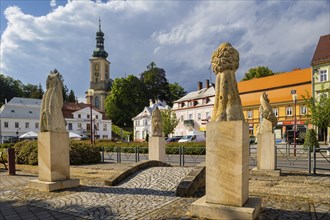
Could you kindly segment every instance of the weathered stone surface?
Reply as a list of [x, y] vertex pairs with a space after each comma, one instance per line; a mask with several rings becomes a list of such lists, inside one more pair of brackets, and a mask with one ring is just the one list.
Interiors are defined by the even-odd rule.
[[228, 43], [222, 43], [213, 53], [211, 62], [213, 70], [216, 76], [215, 95], [215, 99], [211, 121], [229, 121], [244, 120], [244, 118], [240, 96], [239, 95], [235, 73], [239, 66], [239, 52]]
[[163, 135], [162, 136], [163, 129], [161, 113], [158, 107], [156, 107], [154, 111], [152, 113], [152, 136], [155, 137], [162, 137]]
[[248, 198], [249, 192], [249, 173], [248, 154], [249, 146], [248, 123], [241, 121], [223, 121], [219, 122], [211, 122], [207, 124], [206, 151], [206, 202], [234, 206], [242, 206]]
[[273, 133], [261, 133], [263, 134], [258, 134], [257, 154], [257, 167], [258, 169], [271, 170], [275, 170], [275, 162], [276, 164], [275, 157], [275, 134]]
[[156, 160], [164, 162], [166, 157], [165, 150], [165, 139], [166, 138], [162, 137], [153, 136], [149, 138], [149, 143], [148, 141], [149, 149], [149, 160]]
[[37, 180], [33, 180], [29, 181], [29, 187], [35, 189], [46, 192], [49, 192], [67, 188], [79, 187], [80, 183], [79, 179], [66, 179], [64, 180], [60, 180], [53, 182], [49, 182]]
[[63, 88], [62, 82], [59, 75], [59, 73], [56, 69], [50, 73], [47, 79], [46, 84], [46, 91], [42, 98], [42, 102], [40, 112], [40, 132], [65, 132], [66, 130], [65, 126], [65, 122], [62, 111], [63, 101], [63, 96], [62, 92]]
[[205, 163], [202, 163], [194, 168], [187, 176], [182, 179], [177, 187], [176, 191], [176, 195], [183, 197], [185, 197], [192, 196], [200, 187], [204, 187], [205, 185], [205, 179], [206, 175], [205, 170], [206, 170], [205, 165]]
[[245, 204], [241, 207], [230, 206], [218, 204], [214, 204], [206, 202], [206, 198], [205, 196], [194, 202], [191, 206], [191, 210], [192, 216], [196, 216], [209, 219], [245, 219], [245, 220], [250, 219], [256, 219], [260, 210], [261, 206], [261, 199], [259, 198], [250, 197]]
[[40, 132], [38, 135], [38, 159], [39, 179], [40, 181], [53, 182], [59, 180], [70, 179], [69, 143], [69, 139], [68, 132]]

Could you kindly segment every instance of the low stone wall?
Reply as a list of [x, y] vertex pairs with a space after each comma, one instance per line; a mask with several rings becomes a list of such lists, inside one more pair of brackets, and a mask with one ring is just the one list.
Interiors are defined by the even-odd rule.
[[125, 179], [129, 177], [131, 175], [140, 170], [145, 169], [151, 167], [171, 167], [171, 165], [160, 161], [152, 160], [148, 160], [150, 161], [141, 161], [130, 165], [119, 173], [112, 176], [103, 183], [108, 186], [113, 186], [117, 185]]
[[184, 197], [188, 197], [194, 195], [196, 191], [198, 191], [199, 188], [204, 187], [205, 187], [205, 179], [206, 175], [205, 170], [205, 163], [203, 162], [195, 167], [186, 177], [182, 179], [178, 186], [176, 190], [176, 195], [179, 196]]

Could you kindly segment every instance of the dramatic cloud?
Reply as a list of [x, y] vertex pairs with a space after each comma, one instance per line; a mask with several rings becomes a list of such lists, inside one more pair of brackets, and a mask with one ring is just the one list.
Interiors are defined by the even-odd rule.
[[237, 74], [239, 80], [249, 68], [261, 65], [268, 66], [275, 71], [288, 71], [295, 67], [308, 68], [317, 43], [320, 36], [330, 33], [329, 1], [188, 1], [89, 1], [69, 1], [63, 6], [58, 6], [55, 0], [50, 0], [50, 6], [54, 9], [44, 16], [33, 16], [14, 6], [6, 8], [4, 12], [8, 22], [7, 27], [2, 34], [0, 51], [1, 55], [0, 71], [26, 83], [44, 83], [49, 72], [56, 67], [63, 75], [67, 86], [75, 91], [76, 95], [83, 99], [84, 93], [89, 88], [89, 60], [95, 47], [95, 34], [98, 29], [98, 18], [102, 19], [102, 30], [105, 34], [105, 47], [109, 55], [108, 59], [111, 63], [111, 78], [122, 77], [126, 74], [133, 74], [138, 75], [145, 70], [147, 65], [152, 61], [156, 62], [157, 66], [165, 68], [169, 82], [179, 82], [186, 90], [190, 91], [197, 88], [197, 81], [203, 81], [209, 78], [214, 79], [214, 74], [209, 71], [211, 54], [221, 42], [228, 41], [240, 52], [240, 67]]

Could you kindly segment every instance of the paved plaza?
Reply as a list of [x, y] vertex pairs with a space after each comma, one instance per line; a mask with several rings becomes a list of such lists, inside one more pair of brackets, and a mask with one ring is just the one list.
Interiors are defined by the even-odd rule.
[[[191, 171], [192, 167], [152, 167], [139, 172], [117, 186], [112, 187], [96, 184], [83, 184], [79, 188], [65, 190], [57, 192], [41, 192], [27, 188], [27, 182], [32, 179], [36, 179], [37, 175], [20, 172], [15, 176], [9, 176], [3, 169], [0, 173], [0, 219], [98, 219], [191, 219], [189, 208], [190, 204], [203, 195], [203, 191], [198, 192], [193, 198], [180, 198], [175, 195], [175, 190], [181, 179]], [[258, 218], [263, 219], [330, 219], [330, 201], [323, 201], [330, 198], [330, 181], [329, 176], [285, 175], [281, 177], [264, 177], [250, 176], [250, 194], [262, 197], [262, 210]], [[280, 191], [274, 195], [273, 191], [284, 190], [287, 183], [288, 188], [294, 185], [302, 191], [290, 192], [294, 197], [277, 195], [286, 195]], [[308, 195], [311, 199], [306, 199], [300, 193]], [[110, 169], [111, 165], [107, 164], [103, 169]], [[94, 169], [100, 169], [101, 165], [96, 165]], [[269, 187], [269, 195], [267, 192]]]

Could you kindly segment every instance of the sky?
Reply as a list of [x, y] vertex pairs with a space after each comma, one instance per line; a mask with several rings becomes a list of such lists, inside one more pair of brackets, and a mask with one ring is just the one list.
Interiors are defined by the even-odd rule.
[[56, 68], [63, 75], [65, 85], [73, 90], [80, 101], [85, 101], [85, 92], [89, 87], [89, 61], [96, 46], [95, 37], [98, 27], [99, 17], [105, 37], [105, 49], [109, 54], [108, 59], [111, 63], [109, 76], [113, 79], [123, 77], [131, 74], [139, 76], [153, 60], [159, 68], [163, 68], [170, 83], [178, 82], [188, 93], [197, 89], [197, 82], [209, 79], [214, 83], [215, 75], [210, 69], [211, 53], [223, 42], [230, 42], [240, 53], [240, 66], [236, 73], [238, 82], [249, 69], [259, 66], [267, 66], [275, 72], [286, 72], [296, 68], [308, 68], [320, 36], [330, 34], [330, 0], [313, 0], [297, 1], [281, 0], [271, 1], [251, 0], [187, 1], [163, 0], [126, 1], [84, 0], [1, 0], [1, 34], [0, 57], [0, 73], [20, 80], [25, 84], [41, 84], [45, 90], [45, 82], [49, 73]]

